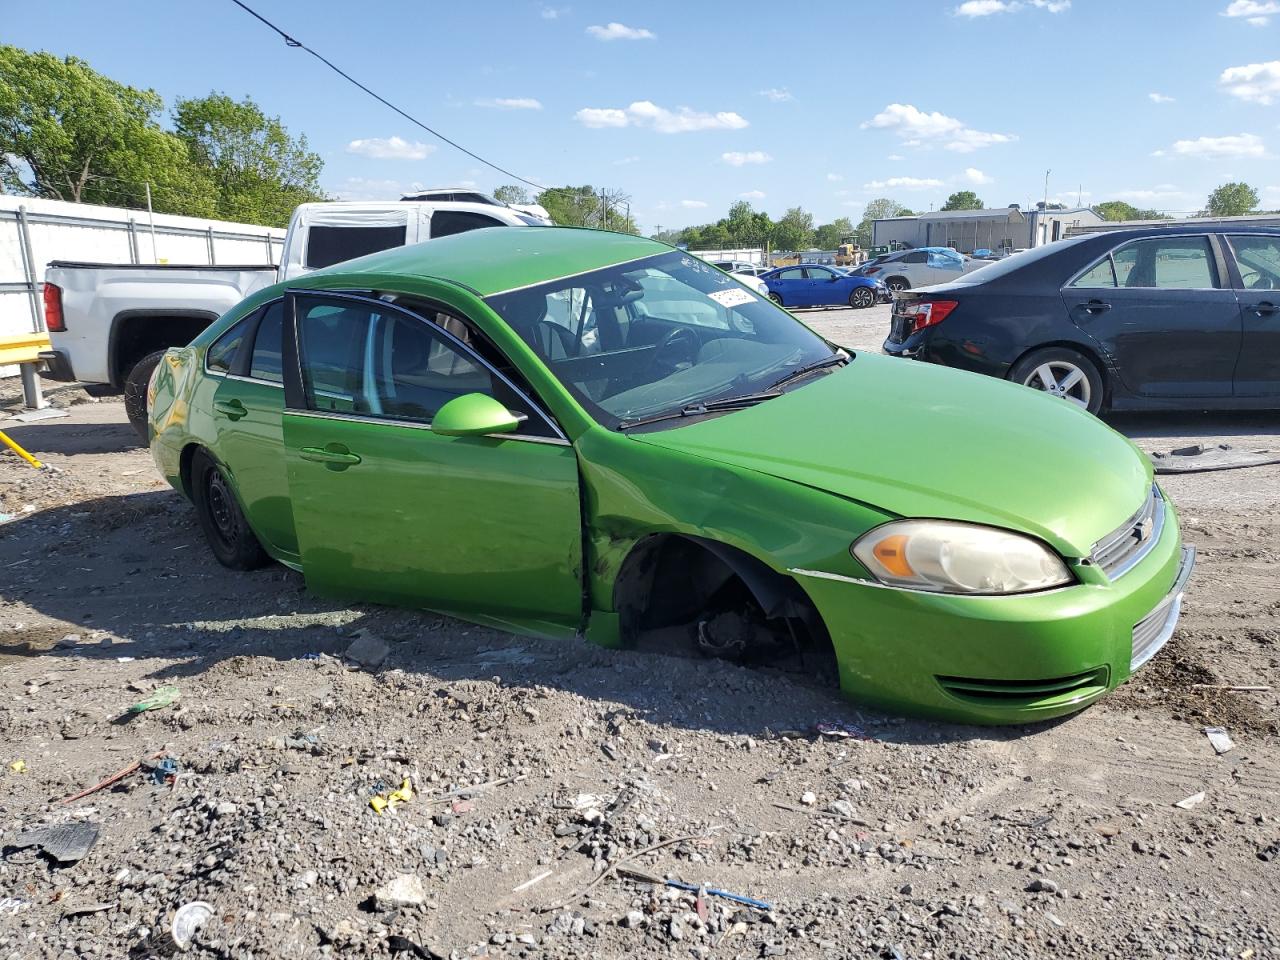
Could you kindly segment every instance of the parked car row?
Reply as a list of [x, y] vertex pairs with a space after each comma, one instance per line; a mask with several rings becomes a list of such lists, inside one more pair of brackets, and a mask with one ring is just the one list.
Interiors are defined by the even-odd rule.
[[925, 289], [898, 292], [884, 352], [1012, 380], [1071, 402], [1095, 414], [1105, 409], [1259, 409], [1280, 407], [1280, 232], [1241, 228], [1228, 232], [1214, 226], [1126, 230], [1075, 237], [1027, 251]]
[[882, 281], [840, 268], [809, 264], [777, 268], [760, 275], [768, 289], [768, 296], [777, 304], [787, 307], [846, 306], [865, 308], [880, 302], [888, 302], [891, 298], [890, 290]]
[[855, 275], [883, 280], [886, 286], [895, 293], [921, 286], [949, 281], [987, 265], [987, 261], [966, 256], [949, 247], [924, 247], [884, 254], [874, 258], [853, 271]]

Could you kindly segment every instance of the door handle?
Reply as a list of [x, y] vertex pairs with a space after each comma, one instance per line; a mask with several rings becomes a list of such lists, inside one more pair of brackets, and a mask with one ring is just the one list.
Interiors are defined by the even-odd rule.
[[1266, 316], [1273, 315], [1280, 311], [1280, 307], [1275, 304], [1268, 301], [1262, 301], [1255, 306], [1255, 314], [1259, 316]]
[[1092, 299], [1087, 302], [1078, 305], [1089, 314], [1097, 315], [1105, 312], [1111, 309], [1111, 304], [1097, 299]]
[[213, 405], [216, 411], [226, 416], [233, 421], [239, 419], [247, 414], [247, 410], [239, 399], [232, 399], [230, 400], [216, 400]]
[[309, 461], [342, 466], [348, 466], [362, 463], [362, 457], [345, 449], [336, 449], [313, 447], [301, 447], [300, 454], [302, 459]]

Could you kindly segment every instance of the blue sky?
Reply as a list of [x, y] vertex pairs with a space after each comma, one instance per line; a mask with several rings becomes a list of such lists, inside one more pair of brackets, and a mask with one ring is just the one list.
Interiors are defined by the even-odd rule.
[[[952, 190], [973, 189], [992, 207], [1041, 199], [1047, 168], [1051, 201], [1119, 199], [1173, 211], [1194, 211], [1217, 183], [1240, 178], [1261, 189], [1264, 206], [1280, 207], [1280, 0], [907, 0], [789, 7], [775, 2], [502, 2], [433, 3], [402, 0], [249, 0], [250, 5], [384, 95], [484, 157], [539, 183], [616, 186], [633, 194], [633, 212], [645, 230], [715, 220], [740, 197], [775, 215], [801, 204], [822, 223], [841, 215], [857, 220], [866, 199], [888, 195], [918, 210], [940, 205]], [[252, 97], [312, 143], [325, 160], [324, 187], [352, 199], [397, 197], [402, 188], [473, 183], [486, 191], [507, 180], [404, 121], [271, 33], [228, 0], [172, 3], [147, 0], [0, 0], [4, 42], [78, 56], [117, 80], [155, 89], [168, 101], [218, 90]]]

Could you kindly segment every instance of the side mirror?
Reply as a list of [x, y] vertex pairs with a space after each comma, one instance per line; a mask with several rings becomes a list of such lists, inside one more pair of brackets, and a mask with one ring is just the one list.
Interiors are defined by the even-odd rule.
[[481, 393], [470, 393], [450, 400], [436, 413], [431, 422], [431, 432], [446, 436], [477, 436], [514, 432], [525, 416], [514, 414], [493, 398]]

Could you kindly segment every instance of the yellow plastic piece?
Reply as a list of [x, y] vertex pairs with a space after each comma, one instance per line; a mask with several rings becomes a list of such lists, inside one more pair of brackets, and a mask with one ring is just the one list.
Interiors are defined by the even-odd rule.
[[27, 462], [35, 469], [41, 469], [43, 464], [14, 441], [3, 431], [0, 431], [0, 442], [12, 450]]
[[9, 765], [10, 769], [13, 773], [21, 774], [26, 772], [26, 765], [24, 760], [20, 759], [14, 761]]
[[410, 779], [405, 777], [400, 787], [387, 793], [374, 796], [369, 802], [371, 807], [380, 814], [387, 810], [394, 811], [399, 804], [405, 803], [413, 799], [415, 795]]

